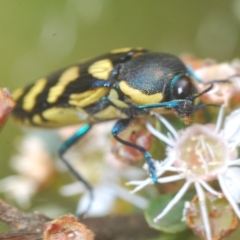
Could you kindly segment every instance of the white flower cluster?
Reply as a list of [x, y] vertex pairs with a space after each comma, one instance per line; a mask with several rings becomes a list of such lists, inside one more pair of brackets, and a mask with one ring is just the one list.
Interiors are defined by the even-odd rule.
[[[195, 186], [196, 191], [200, 205], [202, 219], [205, 231], [206, 239], [212, 239], [211, 225], [209, 221], [209, 216], [206, 201], [205, 192], [209, 192], [219, 198], [225, 197], [228, 201], [238, 218], [240, 219], [240, 210], [238, 205], [240, 202], [240, 158], [238, 158], [238, 147], [240, 144], [240, 110], [234, 110], [223, 122], [224, 116], [224, 108], [221, 107], [216, 125], [210, 124], [204, 125], [194, 124], [181, 131], [177, 132], [169, 122], [164, 118], [156, 113], [152, 113], [168, 130], [167, 136], [158, 131], [148, 122], [147, 127], [151, 133], [159, 139], [167, 144], [166, 153], [166, 157], [162, 162], [156, 161], [156, 170], [159, 184], [168, 183], [184, 179], [185, 182], [174, 198], [170, 201], [163, 211], [153, 220], [156, 221], [164, 217], [183, 196], [187, 191], [191, 185]], [[133, 192], [137, 191], [148, 185], [153, 184], [151, 177], [143, 181], [132, 181], [128, 184], [135, 185], [136, 187]], [[211, 185], [212, 180], [218, 180], [221, 190], [217, 191]], [[162, 176], [167, 172], [171, 172], [171, 176]]]

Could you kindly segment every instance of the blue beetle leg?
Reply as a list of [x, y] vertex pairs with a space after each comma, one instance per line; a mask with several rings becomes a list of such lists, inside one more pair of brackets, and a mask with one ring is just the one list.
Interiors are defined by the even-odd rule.
[[149, 167], [149, 172], [153, 182], [155, 183], [157, 182], [156, 171], [154, 163], [149, 152], [148, 152], [142, 147], [134, 144], [130, 142], [124, 140], [119, 137], [118, 134], [127, 128], [127, 127], [133, 119], [131, 118], [127, 118], [129, 119], [122, 119], [117, 122], [114, 126], [112, 130], [112, 134], [115, 139], [125, 145], [136, 149], [143, 153], [145, 159]]
[[200, 83], [205, 84], [202, 80], [202, 79], [197, 76], [191, 67], [187, 66], [186, 68], [189, 75], [193, 77], [196, 81]]
[[187, 67], [187, 71], [190, 76], [192, 76], [197, 82], [207, 85], [205, 84], [221, 83], [225, 83], [230, 82], [230, 79], [235, 77], [239, 77], [240, 75], [238, 74], [233, 75], [228, 77], [229, 78], [224, 79], [212, 80], [207, 82], [203, 82], [203, 80], [197, 76], [191, 67], [187, 66], [186, 69]]
[[179, 100], [174, 100], [166, 102], [158, 103], [149, 104], [143, 105], [137, 105], [133, 107], [136, 109], [142, 109], [157, 108], [173, 108], [179, 106], [180, 103], [183, 103], [187, 100], [181, 99], [177, 99]]
[[64, 164], [65, 164], [68, 169], [76, 178], [78, 180], [83, 183], [83, 184], [85, 187], [89, 192], [90, 198], [89, 203], [86, 209], [81, 215], [82, 216], [83, 216], [88, 212], [91, 207], [93, 200], [93, 190], [91, 185], [82, 177], [80, 173], [76, 171], [76, 170], [63, 156], [66, 151], [79, 140], [91, 129], [91, 125], [90, 124], [86, 124], [81, 128], [74, 134], [62, 144], [59, 150], [59, 154], [60, 158]]

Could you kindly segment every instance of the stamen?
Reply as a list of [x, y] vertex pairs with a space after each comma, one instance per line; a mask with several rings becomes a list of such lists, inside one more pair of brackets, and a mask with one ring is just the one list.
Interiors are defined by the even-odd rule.
[[167, 145], [172, 146], [173, 146], [173, 143], [175, 142], [172, 141], [167, 137], [163, 134], [158, 131], [148, 122], [147, 121], [146, 126], [151, 133], [160, 140], [166, 143]]
[[203, 154], [206, 156], [204, 156], [201, 154], [199, 154], [200, 160], [201, 160], [204, 167], [206, 175], [208, 172], [209, 174], [209, 164], [208, 166], [209, 158], [208, 153], [206, 145], [207, 145], [202, 136], [200, 139], [200, 140], [202, 147], [203, 151], [204, 149]]
[[207, 161], [206, 160], [202, 154], [202, 152], [198, 149], [196, 149], [196, 154], [199, 158], [200, 162], [201, 162], [203, 167], [205, 171], [205, 174], [208, 174], [209, 170]]
[[172, 134], [175, 138], [176, 139], [178, 139], [178, 134], [177, 132], [171, 124], [163, 117], [159, 114], [154, 112], [153, 111], [153, 115], [157, 117], [162, 124], [165, 125], [165, 126]]
[[225, 107], [221, 106], [219, 112], [216, 125], [215, 127], [215, 131], [213, 132], [218, 133], [220, 132], [220, 129], [222, 125], [224, 113], [224, 108]]
[[211, 158], [210, 162], [209, 160], [209, 165], [213, 162], [217, 162], [214, 154], [213, 150], [208, 143], [206, 143], [206, 147]]
[[185, 174], [177, 174], [179, 175], [174, 175], [166, 177], [160, 178], [158, 179], [158, 183], [167, 183], [177, 181], [185, 178]]
[[177, 167], [171, 166], [167, 166], [164, 168], [166, 171], [179, 172], [185, 172], [186, 168]]
[[167, 132], [167, 135], [171, 142], [172, 141], [174, 144], [176, 140], [174, 139], [173, 135], [169, 132]]
[[195, 186], [199, 201], [201, 210], [201, 213], [205, 230], [207, 239], [210, 240], [212, 239], [211, 232], [210, 224], [209, 220], [208, 213], [206, 205], [205, 196], [204, 192], [201, 186], [198, 182], [195, 182]]
[[160, 219], [164, 217], [173, 207], [183, 196], [187, 191], [192, 183], [193, 182], [189, 180], [187, 181], [186, 181], [184, 185], [182, 187], [174, 197], [165, 208], [154, 220], [154, 222], [156, 222]]
[[144, 183], [145, 185], [145, 182], [150, 180], [150, 178], [148, 178], [144, 180], [136, 180], [130, 181], [124, 184], [128, 185], [126, 186], [133, 185], [140, 185]]
[[123, 199], [128, 202], [129, 202], [138, 207], [142, 209], [146, 209], [147, 205], [148, 207], [149, 202], [146, 198], [142, 197], [143, 196], [129, 194], [129, 191], [122, 187], [117, 184], [112, 183], [111, 185], [111, 189], [114, 189], [114, 192], [116, 192], [116, 195], [122, 199]]
[[208, 183], [201, 179], [198, 180], [198, 181], [206, 190], [214, 195], [216, 195], [218, 198], [222, 198], [222, 193], [219, 192], [212, 188]]
[[[129, 193], [133, 194], [142, 189], [148, 185], [154, 184], [153, 183], [153, 182], [151, 178], [149, 178], [141, 182], [139, 186], [138, 186]], [[132, 182], [131, 181], [126, 185], [131, 185]]]
[[166, 172], [171, 165], [175, 162], [175, 159], [174, 158], [170, 159], [167, 158], [164, 162], [164, 165], [159, 165], [161, 166], [156, 168], [156, 173], [157, 177], [159, 177]]

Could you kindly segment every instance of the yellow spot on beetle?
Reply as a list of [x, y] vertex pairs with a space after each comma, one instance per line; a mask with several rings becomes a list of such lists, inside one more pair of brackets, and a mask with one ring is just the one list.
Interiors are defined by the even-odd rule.
[[124, 118], [128, 117], [128, 116], [119, 110], [117, 109], [113, 106], [108, 106], [108, 107], [100, 111], [93, 116], [97, 118], [97, 119], [101, 121], [101, 120], [105, 121], [107, 120], [111, 120], [115, 119]]
[[110, 53], [114, 54], [128, 52], [132, 50], [132, 48], [128, 47], [129, 48], [125, 48], [115, 49], [110, 52]]
[[46, 78], [42, 78], [37, 81], [36, 82], [25, 96], [23, 100], [23, 106], [22, 106], [25, 111], [29, 111], [29, 112], [34, 108], [36, 101], [37, 96], [42, 92], [47, 82], [47, 80]]
[[62, 95], [65, 90], [65, 89], [69, 82], [73, 81], [79, 77], [79, 67], [75, 66], [74, 66], [65, 70], [60, 77], [56, 85], [50, 88], [49, 93], [47, 100], [48, 103], [53, 103]]
[[113, 65], [111, 61], [108, 59], [105, 59], [94, 62], [91, 66], [90, 66], [88, 70], [89, 74], [90, 74], [96, 78], [104, 80], [108, 80], [109, 78], [110, 73], [113, 69]]
[[119, 84], [119, 86], [122, 92], [130, 98], [132, 102], [133, 102], [140, 105], [150, 104], [157, 103], [161, 102], [163, 98], [163, 94], [161, 93], [157, 93], [149, 95], [146, 94], [137, 89], [132, 88], [126, 81], [121, 81]]
[[47, 121], [41, 123], [41, 127], [45, 127], [56, 128], [65, 126], [70, 125], [82, 123], [86, 122], [90, 122], [88, 120], [89, 116], [87, 112], [86, 111], [82, 109], [70, 108], [60, 108], [54, 107], [49, 109], [48, 109], [43, 112], [42, 115]]
[[118, 95], [117, 91], [115, 89], [111, 89], [110, 93], [108, 97], [108, 98], [112, 103], [118, 107], [123, 108], [128, 108], [129, 106], [124, 102], [118, 99], [119, 96]]
[[12, 93], [12, 98], [16, 101], [17, 100], [22, 96], [24, 92], [24, 88], [20, 88], [16, 90]]
[[33, 116], [32, 121], [35, 123], [33, 124], [40, 125], [42, 124], [42, 118], [37, 114]]
[[79, 94], [71, 94], [69, 97], [69, 104], [73, 106], [80, 107], [85, 107], [91, 104], [95, 103], [101, 99], [102, 97], [106, 95], [109, 90], [108, 88], [98, 88], [90, 90], [89, 90]]

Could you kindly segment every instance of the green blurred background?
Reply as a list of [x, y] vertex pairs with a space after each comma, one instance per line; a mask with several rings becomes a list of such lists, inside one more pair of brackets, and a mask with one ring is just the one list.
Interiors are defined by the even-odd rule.
[[[185, 53], [189, 53], [201, 58], [213, 58], [219, 61], [228, 60], [239, 57], [240, 49], [240, 0], [214, 0], [210, 1], [204, 0], [199, 1], [189, 0], [164, 0], [57, 0], [0, 0], [0, 87], [7, 87], [11, 90], [24, 85], [50, 72], [78, 61], [83, 58], [94, 56], [116, 48], [141, 46], [154, 51], [170, 52], [177, 55]], [[0, 141], [1, 157], [0, 178], [6, 177], [9, 173], [8, 161], [14, 150], [14, 143], [16, 136], [20, 134], [20, 128], [10, 120], [1, 132]]]

